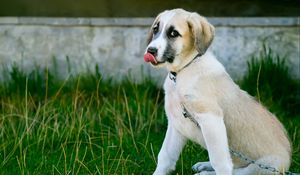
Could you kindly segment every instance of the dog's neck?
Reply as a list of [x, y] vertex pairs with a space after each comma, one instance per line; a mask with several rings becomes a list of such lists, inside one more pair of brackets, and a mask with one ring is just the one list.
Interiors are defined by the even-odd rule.
[[192, 64], [196, 59], [201, 57], [203, 55], [199, 53], [195, 56], [194, 57], [194, 58], [180, 69], [179, 70], [175, 72], [176, 71], [170, 71], [169, 73], [169, 77], [175, 84], [176, 82], [176, 77], [178, 73], [184, 69]]

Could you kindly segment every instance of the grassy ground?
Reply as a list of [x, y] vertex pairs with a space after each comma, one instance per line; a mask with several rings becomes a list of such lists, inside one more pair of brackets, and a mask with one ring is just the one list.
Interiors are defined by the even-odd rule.
[[[161, 89], [156, 87], [152, 81], [145, 79], [143, 83], [135, 84], [128, 79], [117, 85], [102, 79], [96, 68], [96, 73], [88, 73], [62, 80], [57, 79], [55, 75], [46, 70], [37, 69], [29, 74], [24, 73], [15, 66], [11, 71], [6, 72], [12, 81], [0, 84], [0, 161], [0, 174], [125, 174], [151, 174], [156, 165], [156, 158], [164, 137], [167, 123], [163, 107], [163, 93]], [[268, 81], [272, 78], [264, 74], [268, 68], [275, 67], [277, 61], [266, 64], [253, 60], [250, 66], [250, 71], [240, 83], [244, 89], [255, 95], [259, 92], [258, 98], [275, 113], [286, 128], [293, 145], [293, 158], [291, 170], [300, 172], [300, 137], [299, 94], [293, 94], [291, 89], [298, 85], [294, 80], [288, 79], [294, 83]], [[191, 166], [198, 161], [208, 159], [207, 152], [191, 142], [187, 144], [177, 164], [176, 174], [192, 174]], [[283, 75], [284, 66], [280, 63], [279, 69], [271, 71], [271, 76], [276, 74], [289, 77], [288, 73]], [[280, 86], [287, 85], [283, 89], [275, 91], [269, 88], [274, 87], [272, 83]], [[283, 93], [278, 98], [274, 93]], [[287, 103], [292, 105], [282, 105]]]

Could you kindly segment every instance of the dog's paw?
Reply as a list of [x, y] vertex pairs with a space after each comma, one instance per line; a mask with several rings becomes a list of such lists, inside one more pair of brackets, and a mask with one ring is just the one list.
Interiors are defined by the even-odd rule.
[[214, 171], [214, 170], [211, 165], [210, 162], [200, 162], [196, 163], [196, 164], [192, 166], [192, 170], [196, 172], [207, 171]]
[[202, 172], [194, 174], [195, 175], [216, 175], [215, 171], [202, 171]]

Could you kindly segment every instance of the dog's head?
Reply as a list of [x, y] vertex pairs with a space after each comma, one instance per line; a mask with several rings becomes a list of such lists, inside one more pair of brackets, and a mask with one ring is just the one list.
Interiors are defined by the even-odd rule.
[[214, 27], [203, 17], [196, 13], [188, 12], [182, 9], [173, 9], [175, 10], [165, 11], [159, 14], [156, 18], [150, 30], [148, 40], [148, 44], [144, 58], [146, 62], [150, 62], [154, 66], [166, 66], [169, 70], [174, 71], [178, 70], [191, 61], [195, 55], [199, 54], [203, 55], [212, 42], [214, 35]]

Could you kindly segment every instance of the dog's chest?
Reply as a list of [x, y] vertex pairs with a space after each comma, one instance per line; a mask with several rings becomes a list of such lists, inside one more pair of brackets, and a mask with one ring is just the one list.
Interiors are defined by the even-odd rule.
[[195, 123], [192, 122], [189, 118], [185, 118], [183, 115], [183, 107], [181, 101], [182, 93], [181, 95], [179, 91], [176, 87], [176, 84], [172, 81], [167, 80], [165, 83], [165, 108], [169, 123], [170, 124], [175, 128], [183, 135], [189, 139], [200, 144], [204, 147], [205, 147], [204, 141], [201, 130], [197, 127]]

